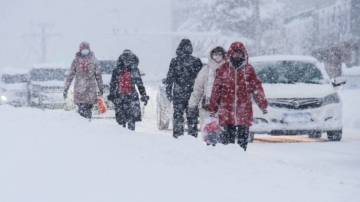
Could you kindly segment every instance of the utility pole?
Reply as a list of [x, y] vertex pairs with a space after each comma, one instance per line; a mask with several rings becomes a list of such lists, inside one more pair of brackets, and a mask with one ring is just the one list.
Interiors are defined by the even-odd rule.
[[41, 42], [41, 54], [40, 61], [41, 63], [45, 63], [47, 60], [47, 39], [51, 37], [57, 36], [61, 36], [58, 34], [48, 34], [46, 33], [46, 29], [49, 27], [53, 27], [53, 25], [48, 25], [50, 24], [41, 23], [43, 24], [31, 25], [34, 26], [38, 27], [41, 29], [41, 33], [39, 34], [31, 34], [30, 36], [34, 38], [40, 38]]
[[261, 0], [253, 0], [254, 4], [254, 13], [255, 31], [255, 35], [256, 53], [257, 55], [261, 55], [261, 29], [260, 18], [259, 1]]

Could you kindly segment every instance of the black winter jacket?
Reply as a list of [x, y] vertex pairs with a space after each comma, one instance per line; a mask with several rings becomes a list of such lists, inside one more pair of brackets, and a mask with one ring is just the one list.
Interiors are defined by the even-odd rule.
[[173, 58], [170, 64], [169, 70], [167, 74], [166, 83], [166, 93], [169, 100], [174, 102], [174, 104], [188, 102], [194, 86], [195, 80], [198, 74], [202, 67], [202, 63], [200, 59], [195, 57], [191, 55], [193, 50], [191, 42], [187, 39], [183, 39], [180, 43], [176, 51], [177, 57]]

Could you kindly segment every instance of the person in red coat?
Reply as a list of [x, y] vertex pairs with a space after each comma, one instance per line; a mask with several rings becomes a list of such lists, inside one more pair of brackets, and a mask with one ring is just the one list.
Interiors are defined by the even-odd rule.
[[216, 74], [209, 105], [209, 110], [214, 117], [217, 112], [219, 119], [219, 123], [222, 129], [222, 140], [223, 144], [235, 143], [236, 137], [239, 145], [246, 151], [247, 145], [247, 141], [249, 134], [249, 128], [252, 124], [253, 116], [251, 96], [253, 98], [261, 110], [266, 114], [268, 105], [262, 85], [255, 72], [253, 67], [248, 62], [248, 54], [244, 45], [240, 42], [233, 42], [226, 55], [227, 61], [218, 70]]

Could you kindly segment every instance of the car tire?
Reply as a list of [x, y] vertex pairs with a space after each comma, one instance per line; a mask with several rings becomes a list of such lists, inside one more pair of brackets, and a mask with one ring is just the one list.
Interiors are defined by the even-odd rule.
[[327, 136], [329, 141], [340, 141], [342, 138], [342, 130], [337, 130], [335, 131], [327, 131]]
[[248, 139], [248, 143], [252, 143], [254, 139], [254, 134], [256, 133], [250, 132], [249, 135]]
[[168, 129], [169, 125], [169, 120], [165, 121], [164, 120], [161, 110], [161, 108], [159, 104], [157, 107], [157, 125], [159, 130], [164, 130]]
[[308, 135], [309, 137], [310, 138], [317, 139], [321, 138], [322, 134], [322, 132], [320, 131], [316, 131], [312, 132]]

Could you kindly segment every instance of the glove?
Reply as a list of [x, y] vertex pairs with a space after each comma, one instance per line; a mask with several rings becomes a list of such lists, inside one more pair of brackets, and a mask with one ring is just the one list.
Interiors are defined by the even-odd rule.
[[107, 99], [110, 101], [114, 101], [114, 96], [111, 94], [107, 96]]
[[150, 97], [146, 95], [141, 97], [141, 101], [144, 102], [145, 107], [146, 106], [148, 102], [149, 98]]
[[268, 113], [267, 109], [262, 109], [263, 114], [267, 114]]
[[102, 88], [100, 89], [99, 90], [99, 95], [101, 95], [102, 97], [103, 93], [103, 88]]
[[198, 108], [194, 107], [196, 108], [188, 108], [188, 113], [189, 117], [198, 117]]
[[64, 99], [67, 99], [67, 90], [64, 90], [63, 95]]
[[204, 104], [203, 106], [202, 104], [202, 108], [206, 111], [209, 111], [209, 105], [208, 104]]

